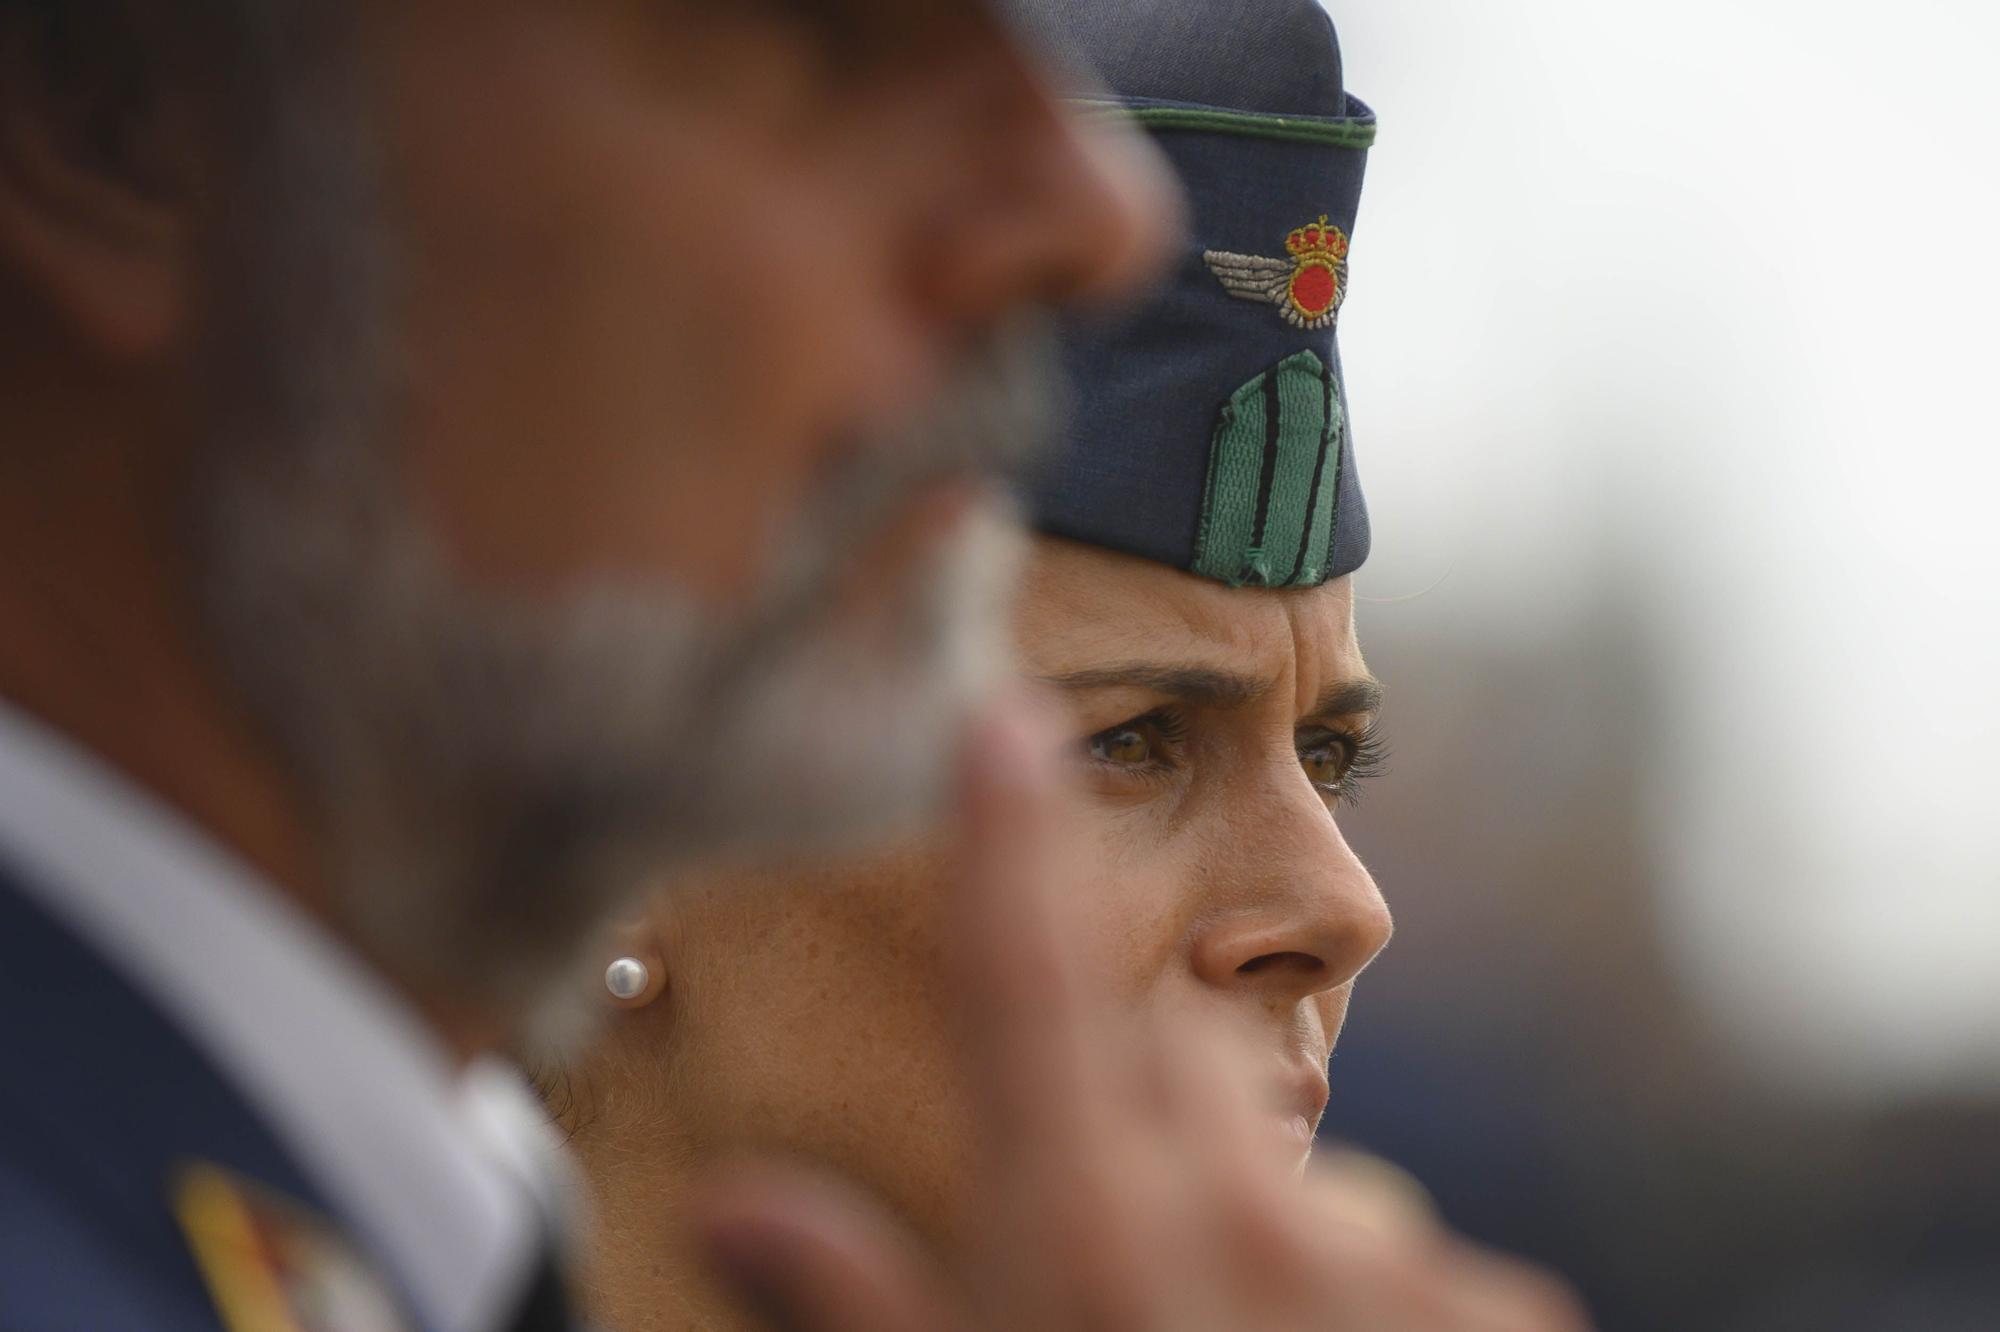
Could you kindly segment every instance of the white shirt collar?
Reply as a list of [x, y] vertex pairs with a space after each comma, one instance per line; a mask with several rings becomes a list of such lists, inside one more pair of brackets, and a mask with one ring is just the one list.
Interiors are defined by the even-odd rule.
[[22, 888], [82, 936], [166, 1012], [228, 1077], [339, 1210], [358, 1242], [401, 1281], [426, 1323], [445, 1332], [483, 1332], [500, 1324], [523, 1294], [543, 1241], [546, 1180], [531, 1175], [560, 1155], [518, 1075], [492, 1060], [461, 1074], [432, 1032], [350, 952], [212, 840], [102, 763], [10, 706], [0, 703], [0, 843], [24, 873]]

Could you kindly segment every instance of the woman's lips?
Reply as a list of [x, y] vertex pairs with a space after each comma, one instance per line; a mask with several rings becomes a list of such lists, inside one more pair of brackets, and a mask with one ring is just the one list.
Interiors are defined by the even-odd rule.
[[1274, 1090], [1273, 1106], [1278, 1112], [1278, 1135], [1284, 1154], [1302, 1168], [1314, 1145], [1318, 1125], [1329, 1098], [1329, 1086], [1323, 1070], [1317, 1066], [1289, 1068], [1282, 1082]]
[[1330, 1096], [1330, 1089], [1323, 1065], [1314, 1065], [1291, 1072], [1286, 1078], [1281, 1105], [1308, 1126], [1309, 1133], [1314, 1130], [1323, 1114]]
[[1271, 1143], [1273, 1165], [1288, 1175], [1301, 1175], [1309, 1165], [1315, 1142], [1315, 1128], [1312, 1121], [1302, 1115], [1292, 1115], [1274, 1121]]

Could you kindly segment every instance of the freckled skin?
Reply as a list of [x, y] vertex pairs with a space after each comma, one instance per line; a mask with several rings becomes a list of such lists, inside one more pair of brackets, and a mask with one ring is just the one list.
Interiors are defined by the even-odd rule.
[[[601, 1216], [586, 1282], [600, 1318], [630, 1330], [735, 1325], [694, 1271], [673, 1226], [691, 1163], [748, 1149], [797, 1153], [841, 1169], [883, 1194], [947, 1251], [976, 1209], [969, 1188], [970, 1123], [953, 1044], [941, 909], [950, 880], [949, 860], [935, 847], [912, 846], [861, 862], [678, 887], [637, 934], [665, 960], [668, 990], [660, 1001], [618, 1017], [607, 1037], [570, 1072], [582, 1109], [575, 1140]], [[1090, 958], [1119, 1000], [1169, 1023], [1202, 1009], [1235, 1011], [1273, 1071], [1323, 1068], [1344, 1018], [1354, 977], [1388, 939], [1388, 910], [1300, 762], [1295, 736], [1328, 686], [1363, 677], [1347, 579], [1305, 591], [1237, 590], [1088, 546], [1038, 539], [1015, 618], [1022, 670], [1037, 679], [1139, 662], [1220, 667], [1267, 683], [1267, 693], [1241, 706], [1190, 711], [1177, 773], [1144, 780], [1086, 758], [1087, 738], [1158, 708], [1160, 697], [1132, 686], [1066, 692], [1061, 702], [1078, 745], [1077, 819]]]

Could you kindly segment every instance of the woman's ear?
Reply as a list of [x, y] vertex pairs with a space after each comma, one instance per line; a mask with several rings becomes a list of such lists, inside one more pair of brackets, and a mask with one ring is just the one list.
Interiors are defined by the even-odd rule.
[[112, 359], [142, 359], [162, 352], [183, 330], [196, 234], [198, 121], [174, 40], [141, 17], [139, 5], [89, 5], [89, 22], [66, 16], [67, 6], [8, 6], [0, 21], [0, 262], [81, 340]]
[[603, 975], [604, 990], [616, 1007], [635, 1010], [648, 1006], [665, 993], [667, 986], [667, 962], [659, 931], [650, 920], [615, 929], [611, 942], [613, 951]]

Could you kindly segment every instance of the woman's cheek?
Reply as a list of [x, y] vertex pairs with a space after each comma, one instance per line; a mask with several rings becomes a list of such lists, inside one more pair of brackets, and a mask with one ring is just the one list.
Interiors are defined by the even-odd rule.
[[1089, 961], [1094, 974], [1112, 982], [1117, 992], [1143, 997], [1181, 959], [1191, 897], [1187, 870], [1174, 839], [1150, 822], [1100, 813], [1075, 879], [1081, 898], [1081, 915], [1089, 945]]

